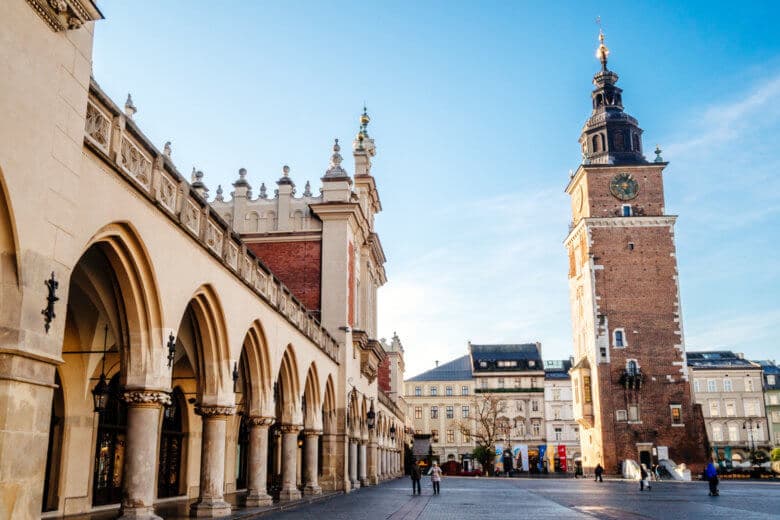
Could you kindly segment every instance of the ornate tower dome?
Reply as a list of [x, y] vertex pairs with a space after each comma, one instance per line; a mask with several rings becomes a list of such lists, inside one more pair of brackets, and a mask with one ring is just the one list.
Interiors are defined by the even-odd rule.
[[594, 75], [593, 82], [595, 88], [592, 93], [592, 114], [584, 125], [580, 140], [584, 164], [610, 164], [619, 165], [642, 164], [647, 162], [642, 153], [642, 132], [637, 120], [623, 111], [622, 96], [622, 89], [616, 86], [618, 75], [607, 68], [608, 49], [604, 42], [604, 33], [599, 31], [599, 45], [596, 55], [602, 65], [601, 70]]

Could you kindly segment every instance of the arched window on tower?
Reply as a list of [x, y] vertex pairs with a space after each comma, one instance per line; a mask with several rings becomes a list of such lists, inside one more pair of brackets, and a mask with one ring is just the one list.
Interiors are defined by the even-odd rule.
[[595, 108], [598, 108], [602, 106], [603, 104], [603, 97], [601, 94], [597, 94], [595, 98]]
[[599, 134], [593, 136], [592, 141], [592, 149], [593, 153], [597, 153], [601, 151], [601, 138]]
[[639, 135], [635, 132], [632, 137], [633, 137], [633, 150], [637, 152], [641, 152]]
[[638, 371], [637, 361], [633, 360], [628, 360], [626, 370], [629, 375], [633, 376], [637, 375]]

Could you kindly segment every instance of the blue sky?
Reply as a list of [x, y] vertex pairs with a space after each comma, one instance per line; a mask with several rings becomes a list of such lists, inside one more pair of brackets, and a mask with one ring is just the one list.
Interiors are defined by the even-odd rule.
[[388, 283], [380, 292], [380, 333], [386, 337], [397, 331], [407, 350], [407, 377], [465, 353], [468, 343], [541, 341], [545, 358], [567, 358], [572, 349], [564, 239], [571, 212], [563, 188], [580, 159], [577, 138], [590, 109], [591, 77], [598, 68], [596, 16], [601, 15], [611, 53], [609, 67], [619, 74], [626, 110], [641, 122], [646, 151], [660, 143], [670, 164], [665, 173], [667, 212], [680, 215], [676, 232], [686, 341], [689, 349], [730, 348], [755, 358], [780, 358], [776, 331], [780, 322], [779, 232], [780, 186], [780, 7], [773, 3], [693, 2], [412, 2], [128, 2], [116, 0], [98, 2], [107, 19], [96, 25], [94, 77], [118, 104], [132, 91], [140, 127], [159, 145], [172, 140], [174, 161], [183, 173], [199, 167], [212, 191], [233, 182], [242, 166], [255, 186], [279, 179], [282, 165], [290, 164], [292, 178], [301, 186], [309, 179], [316, 186], [327, 166], [333, 137], [351, 142], [364, 100], [373, 119], [369, 129], [378, 147], [373, 169], [384, 208], [376, 222], [388, 259]]

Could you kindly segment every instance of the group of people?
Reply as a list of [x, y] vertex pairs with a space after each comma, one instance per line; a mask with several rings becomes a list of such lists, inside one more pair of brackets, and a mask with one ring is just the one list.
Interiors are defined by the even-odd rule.
[[[440, 483], [442, 479], [442, 470], [435, 461], [431, 467], [427, 474], [431, 476], [431, 481], [433, 489], [433, 494], [436, 495], [440, 494]], [[413, 495], [417, 494], [421, 494], [421, 486], [420, 482], [422, 478], [422, 470], [419, 464], [414, 464], [411, 469], [411, 476], [413, 491]]]
[[[709, 496], [719, 496], [719, 488], [718, 490], [719, 481], [717, 469], [713, 461], [709, 461], [704, 472], [704, 479], [708, 481], [709, 487]], [[656, 481], [660, 480], [659, 466], [654, 464], [650, 471], [645, 464], [641, 464], [640, 469], [640, 491], [643, 491], [646, 487], [648, 491], [651, 491], [651, 484], [650, 476], [652, 475]], [[595, 482], [603, 482], [603, 474], [604, 470], [600, 463], [594, 468]]]

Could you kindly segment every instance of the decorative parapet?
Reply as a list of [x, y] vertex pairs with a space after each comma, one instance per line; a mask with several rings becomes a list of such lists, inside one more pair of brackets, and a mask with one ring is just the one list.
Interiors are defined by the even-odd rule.
[[489, 394], [496, 393], [540, 393], [544, 392], [544, 387], [536, 387], [530, 388], [476, 388], [474, 393], [485, 393]]
[[234, 275], [306, 336], [337, 364], [339, 344], [312, 314], [268, 268], [253, 254], [225, 220], [196, 192], [175, 167], [168, 156], [158, 150], [116, 104], [111, 101], [93, 80], [90, 87], [85, 128], [85, 145], [131, 185]]
[[102, 13], [91, 0], [27, 0], [27, 2], [46, 23], [56, 32], [64, 30], [77, 29], [87, 22], [103, 19]]
[[405, 414], [401, 408], [395, 403], [384, 392], [380, 391], [378, 393], [378, 401], [389, 410], [403, 423], [405, 420]]
[[377, 376], [379, 365], [385, 358], [386, 354], [380, 342], [374, 339], [369, 339], [367, 333], [361, 330], [353, 329], [352, 333], [353, 347], [359, 351], [361, 362], [361, 372], [367, 379], [370, 385]]

